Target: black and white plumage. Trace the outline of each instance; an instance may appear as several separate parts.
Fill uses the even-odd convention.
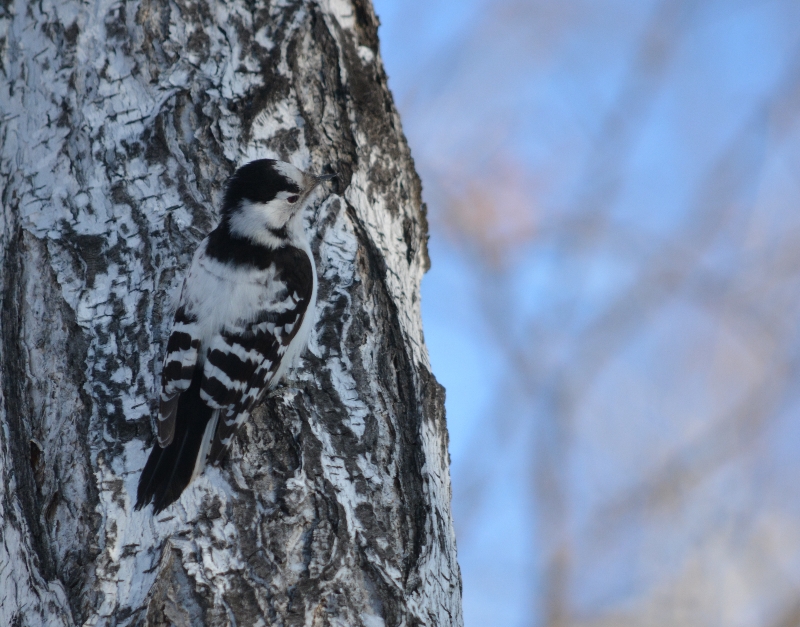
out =
[[[152,502],[156,514],[175,501],[206,464],[220,462],[235,432],[267,390],[275,386],[304,349],[313,320],[317,286],[315,266],[303,225],[303,210],[320,182],[333,176],[311,177],[288,163],[259,159],[239,168],[227,184],[220,223],[198,247],[184,283],[164,361],[156,443],[140,476],[136,506],[138,510]]]

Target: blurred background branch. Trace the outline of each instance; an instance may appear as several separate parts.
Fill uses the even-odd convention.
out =
[[[800,211],[800,4],[789,0],[464,1],[378,0],[383,53],[430,206],[432,269],[423,286],[423,311],[434,370],[447,388],[454,498],[467,625],[800,625],[800,493],[796,478],[800,472]]]

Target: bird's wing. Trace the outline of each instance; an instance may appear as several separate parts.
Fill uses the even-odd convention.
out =
[[[201,398],[210,408],[219,410],[219,418],[208,458],[209,463],[219,463],[236,430],[247,418],[251,409],[269,387],[277,383],[276,376],[285,358],[290,358],[287,349],[300,330],[311,299],[311,290],[297,290],[291,281],[284,280],[285,288],[278,291],[252,319],[225,326],[210,342],[207,350],[200,393]]]
[[[167,346],[162,375],[162,385],[159,408],[157,437],[159,445],[163,448],[170,444],[174,436],[176,416],[180,394],[186,391],[190,386],[198,357],[201,341],[198,336],[197,319],[186,311],[186,306],[182,302],[175,314],[173,328]]]

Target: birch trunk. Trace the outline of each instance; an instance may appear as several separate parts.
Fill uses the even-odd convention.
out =
[[[419,283],[427,265],[425,212],[416,175],[378,52],[377,21],[368,0],[213,2],[198,0],[97,2],[0,0],[0,162],[2,285],[2,402],[0,413],[0,625],[461,625],[460,582],[452,523],[443,391],[431,373],[420,320]],[[222,185],[238,164],[260,157],[279,157],[311,171],[331,163],[341,175],[339,191],[317,206],[308,221],[321,282],[315,328],[302,365],[241,429],[226,466],[208,470],[162,515],[132,511],[137,479],[154,440],[152,424],[161,359],[179,286],[194,249],[215,223]]]

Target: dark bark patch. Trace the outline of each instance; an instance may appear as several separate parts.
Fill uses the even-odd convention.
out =
[[[135,21],[141,28],[139,45],[147,61],[146,65],[153,81],[158,79],[162,70],[167,70],[177,59],[177,55],[164,44],[170,40],[170,16],[173,5],[156,0],[143,0],[137,11]]]
[[[403,238],[406,245],[406,259],[408,264],[411,265],[415,255],[416,249],[416,242],[420,240],[416,235],[415,223],[407,216],[403,219]]]
[[[73,22],[64,32],[64,36],[66,45],[72,47],[76,45],[77,40],[80,30],[77,22]]]
[[[34,439],[31,439],[29,443],[30,447],[30,462],[31,468],[34,474],[34,478],[37,486],[37,492],[41,497],[41,489],[44,479],[44,461],[42,456],[43,452],[42,446]]]
[[[300,148],[300,137],[301,133],[298,128],[280,130],[274,134],[267,142],[268,147],[276,152],[284,160],[289,159],[291,155],[296,153]]]
[[[369,48],[377,54],[379,45],[378,34],[379,21],[369,0],[354,0],[353,5],[355,13],[355,21],[359,44]]]
[[[161,111],[156,117],[152,125],[146,129],[143,135],[143,140],[145,144],[145,158],[151,164],[157,164],[166,165],[170,155],[170,151],[167,138],[165,114]]]
[[[204,59],[205,59],[209,56],[210,46],[210,38],[204,30],[197,28],[190,36],[187,42],[187,50]]]
[[[426,203],[420,203],[420,230],[419,239],[420,249],[422,256],[422,262],[423,271],[426,272],[430,270],[431,264],[428,245],[429,237],[428,209]],[[419,193],[421,196],[421,188]]]
[[[126,10],[125,2],[111,8],[104,19],[107,39],[122,47],[123,52],[130,53],[130,39],[128,33]]]
[[[25,520],[23,524],[30,530],[32,546],[39,561],[39,571],[48,582],[55,578],[54,558],[41,514],[42,508],[38,497],[40,493],[35,478],[30,445],[32,433],[33,408],[27,376],[27,359],[25,347],[22,343],[22,315],[24,299],[24,257],[21,228],[5,243],[3,264],[4,282],[2,297],[2,311],[0,315],[2,351],[2,380],[5,420],[8,431],[8,446],[17,487],[16,494]],[[13,511],[13,507],[4,507],[5,511]]]
[[[84,234],[74,234],[69,238],[74,247],[74,250],[83,262],[84,275],[86,287],[90,289],[94,287],[95,279],[97,275],[106,272],[108,267],[107,260],[103,252],[107,240],[102,236],[98,235]]]
[[[253,125],[257,116],[272,102],[278,101],[287,97],[290,90],[289,82],[283,77],[270,70],[262,70],[263,85],[253,88],[239,100],[229,103],[229,109],[240,118],[243,135],[242,139],[244,144],[252,138]]]

